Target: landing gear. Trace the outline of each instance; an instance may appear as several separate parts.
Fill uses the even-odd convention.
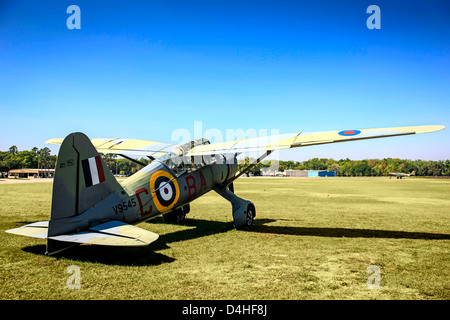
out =
[[[186,214],[189,213],[190,209],[190,205],[188,203],[187,205],[172,211],[165,214],[163,214],[163,220],[168,223],[181,224],[185,222]]]
[[[227,188],[216,188],[215,191],[227,200],[231,202],[232,206],[232,211],[234,223],[235,228],[240,229],[238,228],[248,227],[252,226],[256,213],[255,206],[251,201],[245,200],[235,195],[232,191]]]

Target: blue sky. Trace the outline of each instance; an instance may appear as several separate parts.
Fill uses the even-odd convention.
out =
[[[202,129],[256,129],[277,130],[281,133],[304,132],[437,124],[445,125],[447,129],[438,133],[309,147],[280,152],[281,159],[302,161],[314,157],[362,159],[392,157],[415,159],[450,159],[450,2],[443,1],[169,1],[7,1],[0,2],[0,151],[16,144],[20,150],[45,147],[44,141],[76,131],[84,132],[90,137],[132,138],[169,142],[174,129],[183,128],[194,131],[194,121],[202,121]],[[381,8],[381,30],[368,30],[366,8],[373,3]],[[81,10],[81,30],[69,30],[66,25],[68,5],[77,4]]]

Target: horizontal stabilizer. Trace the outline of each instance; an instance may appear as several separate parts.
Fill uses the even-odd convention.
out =
[[[46,239],[47,237],[48,225],[48,221],[45,221],[41,222],[37,222],[14,229],[6,230],[7,233],[15,234],[20,235],[37,238]]]
[[[147,245],[157,240],[159,236],[158,234],[118,221],[109,221],[109,222],[99,225],[90,229],[90,230],[111,236],[131,239],[135,241],[135,245]]]
[[[113,246],[143,246],[148,245],[158,239],[159,236],[155,233],[118,221],[112,221],[93,227],[86,231],[48,237],[48,239],[82,244],[89,244]],[[26,236],[38,238],[47,239],[48,221],[43,222],[37,222],[19,228],[8,230],[5,232]]]

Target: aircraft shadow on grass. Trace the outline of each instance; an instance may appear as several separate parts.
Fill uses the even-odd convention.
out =
[[[225,233],[234,229],[233,222],[225,222],[194,219],[187,219],[184,226],[195,227],[166,234],[160,235],[159,239],[150,246],[142,247],[120,247],[98,246],[93,245],[89,246],[76,246],[55,256],[55,257],[81,261],[111,265],[144,266],[150,266],[174,262],[176,259],[157,252],[168,248],[170,243],[195,239],[216,234]],[[272,234],[302,236],[309,236],[345,238],[380,238],[403,239],[436,240],[450,240],[450,234],[397,231],[365,229],[339,228],[306,227],[286,226],[274,226],[269,224],[278,221],[273,219],[257,219],[252,227],[247,229],[242,230],[246,232],[254,232]],[[37,245],[24,248],[24,251],[42,255],[45,251],[45,245]],[[153,224],[164,223],[161,217],[147,222]]]
[[[98,263],[110,265],[145,266],[159,265],[160,264],[174,262],[176,259],[157,252],[169,248],[168,244],[175,242],[184,241],[221,233],[227,232],[235,228],[232,222],[222,222],[192,219],[187,219],[183,226],[194,227],[158,236],[158,240],[148,246],[142,247],[124,247],[102,246],[91,245],[75,246],[58,254],[53,255],[54,257],[80,261],[85,262]],[[40,255],[44,255],[46,249],[46,245],[36,245],[23,248],[23,251]],[[148,221],[153,224],[164,223],[161,217]]]
[[[450,234],[427,233],[419,232],[394,231],[388,230],[361,229],[345,228],[308,227],[276,226],[265,225],[268,223],[274,222],[277,220],[267,219],[263,219],[261,220],[255,220],[254,225],[249,231],[254,232],[288,235],[309,236],[329,237],[368,238],[383,238],[406,239],[438,240],[450,240]]]

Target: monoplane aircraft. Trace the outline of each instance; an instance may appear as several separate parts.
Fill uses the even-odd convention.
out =
[[[388,172],[388,174],[390,177],[391,178],[393,176],[397,178],[398,179],[402,179],[404,177],[408,177],[415,176],[415,171],[411,171],[413,172],[409,174],[398,172]]]
[[[418,134],[442,130],[445,126],[433,125],[371,129],[345,130],[324,132],[287,134],[217,143],[211,143],[205,139],[198,139],[185,144],[172,144],[132,139],[90,139],[83,133],[71,133],[64,139],[53,139],[46,142],[50,144],[60,144],[54,179],[50,220],[29,224],[6,232],[33,237],[47,239],[47,254],[54,254],[77,244],[88,244],[114,246],[139,246],[148,245],[159,238],[157,234],[135,226],[140,222],[162,215],[168,220],[181,222],[190,209],[189,203],[208,192],[213,190],[231,203],[233,220],[236,228],[252,226],[256,211],[254,204],[237,196],[234,192],[233,182],[239,177],[275,150],[368,139]],[[145,155],[153,161],[121,183],[118,182],[104,162],[99,153],[112,153],[121,155],[134,161],[133,157]],[[255,162],[238,173],[237,155],[250,151],[262,153]]]

